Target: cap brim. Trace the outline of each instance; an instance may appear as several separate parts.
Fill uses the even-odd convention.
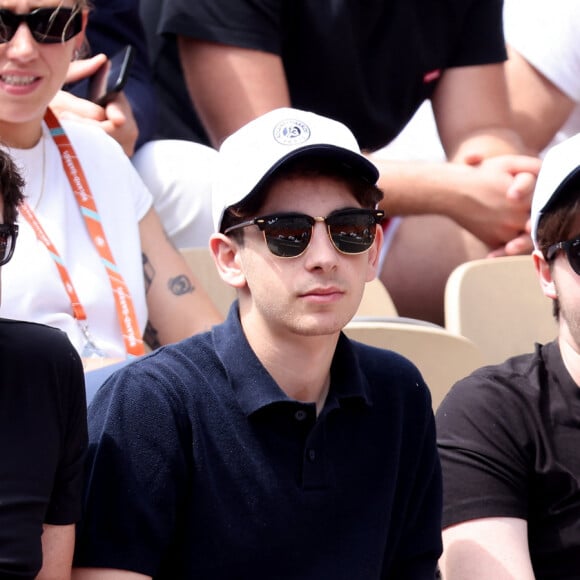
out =
[[[294,150],[282,157],[266,171],[259,181],[254,185],[252,189],[239,203],[247,201],[260,189],[263,184],[283,167],[291,161],[303,158],[322,158],[335,160],[340,165],[352,172],[352,174],[358,176],[372,184],[376,184],[379,177],[379,172],[376,166],[362,155],[348,149],[328,144],[312,144]]]

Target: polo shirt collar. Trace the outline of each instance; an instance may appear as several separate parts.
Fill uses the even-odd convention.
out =
[[[279,403],[297,403],[283,392],[257,357],[248,342],[241,326],[237,300],[232,304],[227,318],[223,324],[215,326],[212,331],[212,336],[215,350],[224,368],[231,386],[244,412],[248,416],[267,406]],[[348,405],[372,405],[368,383],[361,369],[355,350],[347,337],[341,332],[331,367],[331,383],[324,409]]]

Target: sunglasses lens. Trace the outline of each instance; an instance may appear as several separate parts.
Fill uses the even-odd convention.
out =
[[[32,34],[36,41],[40,43],[59,43],[69,40],[80,32],[82,24],[82,17],[79,11],[73,17],[73,9],[69,8],[58,8],[56,9],[40,9],[36,10],[29,16],[28,23]]]
[[[59,43],[69,40],[82,30],[82,15],[79,11],[73,14],[73,8],[40,8],[28,14],[16,14],[8,10],[0,10],[0,44],[10,41],[22,22],[26,22],[35,41],[45,44]]]
[[[307,216],[280,216],[269,219],[261,226],[269,249],[273,254],[279,257],[295,257],[304,252],[310,242],[312,229],[312,223],[308,220]]]
[[[367,212],[363,212],[357,213],[353,212],[351,213],[337,214],[329,216],[326,221],[328,226],[331,238],[336,248],[341,252],[348,254],[354,254],[363,253],[371,247],[374,241],[376,232],[376,221],[374,216]]]
[[[6,264],[11,258],[14,250],[16,233],[11,229],[5,226],[0,229],[0,266]]]
[[[15,15],[9,11],[5,10],[0,10],[0,43],[4,43],[9,41],[14,34],[19,24],[19,22]]]
[[[571,267],[577,275],[580,275],[580,239],[573,240],[568,246],[566,253]]]

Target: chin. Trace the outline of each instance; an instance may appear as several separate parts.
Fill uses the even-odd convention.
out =
[[[320,336],[335,335],[339,333],[350,320],[350,319],[343,316],[338,317],[335,315],[327,315],[317,316],[315,315],[303,320],[295,325],[295,329],[298,334],[305,336]]]

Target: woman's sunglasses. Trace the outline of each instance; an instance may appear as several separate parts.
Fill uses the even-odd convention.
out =
[[[571,267],[576,274],[580,276],[580,236],[579,236],[570,240],[557,243],[549,247],[546,252],[546,259],[550,262],[555,256],[560,249],[564,251]]]
[[[26,23],[33,37],[38,43],[47,44],[61,43],[70,40],[82,30],[82,12],[77,8],[55,7],[57,8],[39,8],[25,14],[18,14],[6,9],[0,9],[0,43],[9,42],[14,36],[21,23]]]
[[[273,214],[259,217],[231,226],[225,230],[225,234],[241,228],[256,225],[262,232],[268,248],[272,254],[279,257],[292,258],[300,256],[307,248],[311,240],[313,228],[316,222],[325,222],[330,241],[338,251],[344,254],[359,254],[368,250],[374,242],[377,226],[384,217],[384,212],[380,210],[362,209],[348,209],[337,211],[326,217],[313,217],[298,213],[289,213]]]
[[[11,225],[7,224],[0,224],[0,266],[2,266],[9,262],[13,255],[14,250],[18,233],[18,225],[14,224]]]

